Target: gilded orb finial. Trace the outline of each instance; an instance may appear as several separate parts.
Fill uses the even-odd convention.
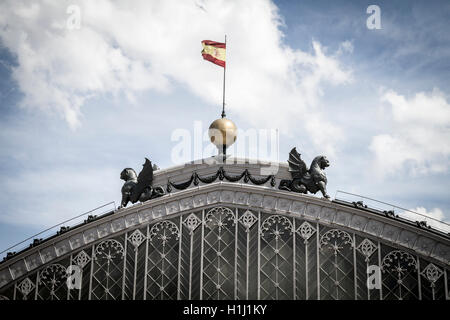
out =
[[[211,142],[217,147],[219,151],[219,155],[225,156],[226,152],[226,148],[230,146],[236,141],[237,137],[237,128],[235,124],[230,120],[226,118],[221,118],[212,122],[210,126],[208,131]]]

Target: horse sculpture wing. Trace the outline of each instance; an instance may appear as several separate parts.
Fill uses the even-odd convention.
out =
[[[299,178],[303,177],[305,173],[307,173],[308,169],[305,163],[301,158],[301,156],[297,151],[295,147],[290,151],[288,163],[289,163],[289,171],[291,174],[293,179]]]
[[[136,185],[133,189],[133,192],[130,198],[131,202],[134,203],[138,201],[140,196],[145,189],[147,187],[152,186],[153,178],[153,170],[151,161],[149,159],[145,158],[146,160],[144,164],[143,163],[143,168],[139,174],[137,178],[138,181]]]

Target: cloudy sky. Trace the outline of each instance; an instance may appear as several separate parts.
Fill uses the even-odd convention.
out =
[[[178,142],[176,132],[194,133],[195,125],[204,131],[221,113],[223,69],[202,59],[200,41],[206,39],[221,41],[227,34],[227,115],[243,130],[279,130],[279,161],[285,161],[291,148],[295,145],[308,163],[318,154],[326,154],[332,164],[327,170],[329,191],[333,198],[337,190],[352,192],[398,205],[443,220],[450,220],[450,32],[450,1],[227,1],[223,0],[151,1],[13,1],[0,2],[0,174],[0,250],[52,225],[110,201],[120,202],[120,171],[125,167],[140,168],[146,156],[163,169],[178,164],[181,158],[172,156]],[[373,3],[380,8],[381,29],[369,29],[367,7]],[[254,155],[263,159],[268,157],[251,146],[252,151],[235,151],[236,156]],[[194,160],[199,154],[193,151],[183,154],[182,160]]]

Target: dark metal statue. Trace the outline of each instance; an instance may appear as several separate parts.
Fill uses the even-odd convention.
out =
[[[315,193],[320,190],[323,196],[328,199],[330,198],[326,191],[327,178],[324,169],[329,166],[329,160],[324,156],[318,156],[314,158],[309,169],[307,167],[305,163],[301,158],[295,147],[290,151],[288,163],[289,163],[289,171],[292,177],[292,180],[283,180],[280,182],[279,189],[297,192],[306,194],[308,192],[316,194]]]
[[[161,187],[152,187],[153,179],[153,172],[157,167],[152,165],[151,161],[145,158],[145,162],[141,171],[138,176],[137,176],[135,171],[131,168],[125,168],[121,173],[120,178],[125,181],[121,191],[122,193],[122,197],[121,204],[120,208],[124,207],[130,202],[134,204],[138,201],[142,202],[164,195],[164,189]]]

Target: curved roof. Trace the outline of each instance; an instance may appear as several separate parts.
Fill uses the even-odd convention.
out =
[[[155,172],[153,185],[172,190],[165,195],[127,208],[123,208],[51,238],[44,242],[11,258],[0,264],[0,288],[44,265],[55,262],[68,256],[72,252],[88,246],[104,238],[109,238],[136,226],[149,224],[169,216],[214,206],[219,204],[260,209],[271,213],[292,216],[299,216],[306,220],[317,221],[323,224],[338,227],[374,237],[402,249],[412,251],[440,264],[450,265],[450,240],[448,235],[421,228],[406,220],[389,217],[380,212],[350,206],[342,202],[331,201],[313,196],[278,190],[279,180],[290,179],[287,165],[267,162],[251,163],[247,160],[235,159],[238,163],[211,164],[195,162]],[[229,177],[242,177],[236,182],[230,182],[222,176],[222,181],[219,176],[212,182],[201,182],[202,178],[215,176],[220,169]],[[194,174],[201,178],[196,184],[193,178]]]

